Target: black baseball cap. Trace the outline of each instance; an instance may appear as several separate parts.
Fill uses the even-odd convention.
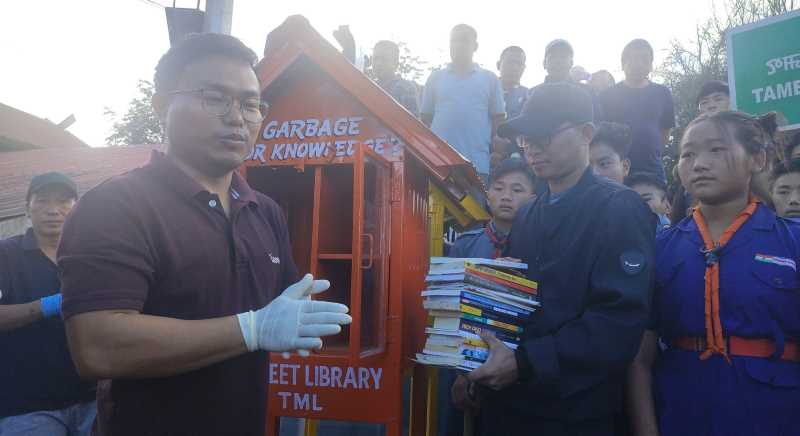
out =
[[[29,201],[33,194],[47,186],[54,185],[60,185],[66,187],[75,198],[78,199],[78,192],[77,187],[74,181],[64,174],[59,172],[50,172],[34,176],[29,186],[26,197],[26,201]]]
[[[545,57],[553,50],[557,48],[567,50],[571,55],[575,55],[573,49],[571,45],[567,40],[563,39],[556,39],[547,44],[545,51]]]
[[[576,125],[591,122],[593,118],[593,109],[592,98],[588,91],[575,84],[564,82],[548,83],[533,88],[519,116],[509,120],[498,127],[498,135],[507,138],[514,138],[518,136],[524,136],[537,139],[547,137],[564,123],[568,122]]]

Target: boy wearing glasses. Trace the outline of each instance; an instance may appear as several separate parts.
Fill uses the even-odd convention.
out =
[[[251,148],[267,109],[260,101],[260,87],[254,70],[255,54],[235,38],[215,33],[192,36],[169,49],[156,66],[154,106],[169,138],[166,154],[154,153],[149,165],[108,181],[87,193],[67,220],[57,259],[62,272],[63,316],[73,359],[83,378],[111,379],[112,408],[99,411],[110,435],[264,435],[265,427],[268,351],[295,351],[304,354],[323,345],[320,337],[340,332],[340,325],[350,322],[346,306],[305,298],[328,288],[328,282],[307,275],[297,283],[298,272],[293,262],[284,215],[274,201],[252,189],[236,171]]]
[[[524,326],[524,334],[517,350],[512,350],[491,335],[483,337],[490,347],[490,357],[484,365],[467,375],[480,400],[482,434],[592,435],[607,436],[619,434],[615,426],[615,415],[621,411],[625,368],[636,354],[648,317],[654,256],[655,218],[637,193],[607,179],[595,176],[589,165],[589,144],[593,135],[591,94],[573,83],[543,84],[533,90],[520,116],[500,126],[500,135],[520,138],[537,177],[547,183],[544,193],[518,210],[513,223],[506,254],[528,264],[527,277],[539,283],[539,298],[542,306]]]

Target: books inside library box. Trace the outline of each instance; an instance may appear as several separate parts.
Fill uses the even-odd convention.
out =
[[[527,264],[497,259],[431,257],[429,273],[426,278],[426,289],[422,291],[423,305],[428,312],[430,324],[426,329],[427,338],[425,346],[415,359],[418,363],[470,371],[478,367],[488,359],[489,351],[487,344],[480,337],[481,332],[490,332],[511,349],[516,349],[522,335],[524,322],[540,306],[537,297],[538,284],[524,277],[524,272],[527,268]]]

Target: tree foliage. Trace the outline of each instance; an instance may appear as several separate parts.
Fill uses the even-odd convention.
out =
[[[402,78],[416,82],[421,79],[426,72],[425,65],[428,63],[418,56],[414,56],[404,42],[399,42],[398,45],[400,49],[400,60],[398,68],[398,73]]]
[[[162,144],[165,139],[158,117],[152,107],[151,102],[154,92],[154,87],[151,82],[144,80],[139,80],[137,87],[139,94],[129,102],[128,108],[124,115],[120,118],[116,112],[108,108],[105,109],[105,114],[113,123],[110,134],[106,139],[108,144],[114,146],[141,144]]]
[[[428,62],[419,57],[412,54],[406,43],[401,41],[397,43],[400,53],[397,74],[404,79],[417,82],[428,72],[425,67]],[[375,79],[370,60],[368,58],[368,66],[365,72],[370,78]]]
[[[727,63],[725,33],[729,29],[800,8],[800,0],[724,0],[721,5],[714,3],[711,17],[697,26],[694,38],[688,41],[673,40],[670,45],[667,56],[655,73],[663,79],[665,85],[671,89],[675,102],[677,128],[673,133],[673,141],[667,145],[664,155],[668,178],[671,174],[671,169],[674,165],[677,152],[677,145],[688,123],[697,116],[696,98],[701,86],[706,82],[714,79],[727,81]]]

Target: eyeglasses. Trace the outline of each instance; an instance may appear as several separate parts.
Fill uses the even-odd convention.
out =
[[[543,139],[545,140],[532,140],[528,137],[524,137],[522,142],[524,151],[529,151],[532,143],[542,148],[546,148],[551,144],[553,139],[558,135],[563,132],[576,127],[576,124],[567,124],[567,125],[556,130],[552,132]]]
[[[182,90],[174,91],[170,93],[175,95],[184,93],[199,94],[203,109],[210,114],[219,117],[224,117],[229,114],[235,100],[239,101],[240,111],[244,120],[249,123],[257,124],[262,122],[268,113],[269,105],[256,97],[241,99],[231,96],[215,90],[207,89],[195,89],[191,90]]]

